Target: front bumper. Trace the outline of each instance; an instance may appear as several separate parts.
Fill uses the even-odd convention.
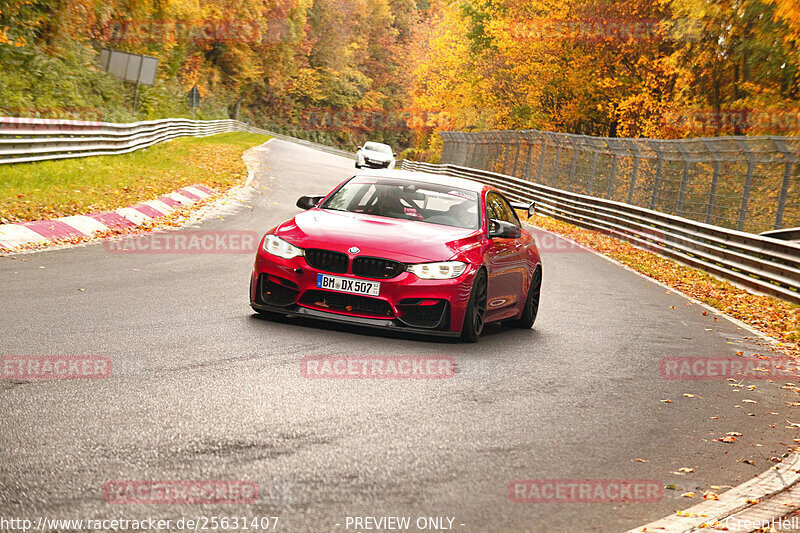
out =
[[[431,335],[458,336],[461,331],[476,269],[470,268],[458,278],[450,280],[422,280],[407,271],[391,279],[373,279],[354,276],[348,268],[348,273],[333,273],[311,268],[303,257],[286,260],[259,251],[251,279],[250,294],[251,307],[256,310],[299,316],[389,330]],[[381,283],[380,295],[375,297],[360,296],[319,289],[316,282],[318,273],[359,280],[377,281]]]
[[[380,169],[389,168],[391,164],[391,161],[381,162],[365,160],[362,166],[375,169]]]

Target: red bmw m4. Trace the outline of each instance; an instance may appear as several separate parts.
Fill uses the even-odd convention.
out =
[[[326,196],[303,196],[296,204],[306,211],[268,231],[259,245],[250,287],[251,307],[259,313],[303,316],[397,331],[458,337],[470,343],[478,340],[487,322],[512,321],[521,328],[532,328],[538,312],[542,279],[541,262],[534,238],[522,226],[510,202],[497,189],[469,180],[430,174],[392,170],[376,170],[362,173],[344,182]]]

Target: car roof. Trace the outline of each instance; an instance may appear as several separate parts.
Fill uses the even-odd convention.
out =
[[[422,172],[390,169],[376,169],[360,172],[358,176],[380,177],[400,179],[422,183],[426,183],[451,187],[473,192],[480,193],[486,188],[492,188],[478,182],[467,179]]]

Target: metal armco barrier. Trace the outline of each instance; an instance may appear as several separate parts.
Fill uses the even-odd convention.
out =
[[[234,120],[218,120],[206,121],[183,119],[167,119],[123,124],[80,121],[0,117],[0,165],[91,156],[122,154],[145,148],[170,139],[186,136],[203,136],[236,131],[265,134],[271,133]]]
[[[800,226],[800,137],[742,136],[685,139],[609,138],[533,130],[466,132],[448,131],[439,133],[443,140],[441,162],[506,174],[564,190],[618,201],[715,225],[756,233],[774,229]]]
[[[626,240],[638,246],[762,293],[800,304],[800,244],[719,227],[629,204],[561,190],[499,173],[453,165],[439,165],[405,160],[402,165],[403,170],[420,171],[466,178],[496,187],[512,200],[524,202],[536,201],[536,211],[550,217]]]

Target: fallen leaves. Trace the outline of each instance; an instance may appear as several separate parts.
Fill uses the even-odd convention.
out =
[[[767,335],[781,341],[780,351],[789,354],[800,355],[800,307],[769,296],[754,295],[730,283],[719,280],[707,273],[678,263],[649,251],[639,249],[627,242],[596,231],[587,230],[561,221],[535,214],[528,222],[542,229],[556,233],[614,259],[649,277],[656,279],[673,289],[694,298],[755,328]]]

